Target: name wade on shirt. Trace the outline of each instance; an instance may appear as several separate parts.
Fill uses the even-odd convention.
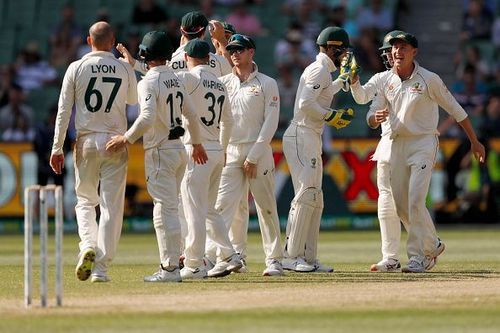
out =
[[[180,87],[180,83],[178,79],[169,79],[164,81],[163,80],[163,84],[169,89],[174,87],[178,88]]]

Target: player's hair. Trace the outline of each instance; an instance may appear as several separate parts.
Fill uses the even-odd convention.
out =
[[[97,48],[104,47],[108,43],[114,38],[114,32],[111,26],[107,22],[101,21],[92,25],[89,30],[89,34],[93,41],[93,43]]]

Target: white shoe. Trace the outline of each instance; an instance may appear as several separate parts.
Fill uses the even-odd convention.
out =
[[[303,258],[299,257],[295,258],[284,258],[282,262],[282,265],[283,269],[298,272],[311,272],[315,270],[314,266],[307,263]]]
[[[109,282],[112,280],[105,274],[95,274],[93,273],[91,278],[91,282],[94,283],[99,283],[104,282],[102,283]]]
[[[237,270],[233,271],[235,273],[247,273],[249,272],[246,262],[246,260],[241,258],[240,260],[242,263],[242,267]]]
[[[412,257],[409,261],[407,266],[403,267],[402,270],[403,273],[421,273],[425,272],[426,268],[425,270],[426,264],[424,263],[427,259],[420,259],[416,257]],[[430,259],[434,260],[433,258]]]
[[[432,255],[432,257],[426,257],[425,266],[426,271],[428,271],[430,270],[436,265],[437,261],[437,257],[443,253],[445,249],[445,244],[438,238],[439,243]]]
[[[180,275],[182,280],[193,279],[202,279],[207,278],[207,272],[204,267],[198,267],[194,269],[193,269],[186,266],[184,268],[180,270]]]
[[[206,256],[204,256],[203,261],[205,268],[207,271],[211,270],[215,265],[213,261]]]
[[[96,254],[95,250],[91,248],[88,248],[81,252],[75,271],[76,276],[79,280],[83,281],[87,280],[90,276],[92,272],[93,267],[95,260]]]
[[[314,263],[308,263],[311,265],[315,268],[314,271],[314,272],[323,273],[330,273],[334,272],[334,268],[321,263],[317,258]]]
[[[180,282],[182,281],[179,268],[177,267],[170,271],[166,269],[164,269],[162,265],[160,265],[159,270],[153,274],[154,275],[144,277],[144,282]]]
[[[371,265],[370,270],[372,272],[401,272],[401,265],[399,261],[400,260],[392,259],[388,259],[386,260],[382,260],[375,264]]]
[[[243,265],[239,257],[239,255],[235,254],[232,255],[232,256],[224,260],[218,262],[212,269],[208,271],[208,277],[221,277],[229,275],[231,272],[236,271],[242,268]]]
[[[263,272],[262,276],[280,276],[284,275],[282,264],[277,260],[273,260],[266,268]]]

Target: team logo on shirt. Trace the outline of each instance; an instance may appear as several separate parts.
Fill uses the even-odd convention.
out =
[[[249,87],[248,92],[249,95],[258,96],[260,95],[260,90],[259,86],[255,85],[253,85]]]
[[[312,158],[311,161],[311,166],[312,168],[316,168],[317,160],[316,158]]]
[[[420,83],[418,82],[415,83],[411,86],[409,90],[411,94],[412,93],[422,94],[422,88]]]

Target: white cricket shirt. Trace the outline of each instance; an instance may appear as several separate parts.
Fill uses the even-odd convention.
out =
[[[151,68],[140,82],[138,86],[139,96],[140,112],[139,116],[131,127],[124,135],[131,144],[144,135],[143,141],[144,149],[148,149],[158,147],[164,145],[178,145],[181,149],[183,146],[179,139],[169,143],[168,137],[171,129],[177,126],[182,125],[190,131],[193,138],[194,143],[200,143],[199,132],[192,102],[186,91],[183,83],[171,69],[165,65]],[[188,121],[187,125],[182,124],[182,115],[184,115]]]
[[[103,51],[95,51],[87,54],[81,59],[70,64],[64,76],[59,100],[52,154],[61,154],[73,106],[76,105],[75,123],[78,136],[92,133],[99,133],[122,134],[127,130],[126,104],[137,104],[137,82],[132,66],[116,59],[112,53]]]
[[[231,66],[228,61],[224,56],[212,53],[209,53],[209,62],[208,67],[209,71],[213,73],[216,77],[220,77],[229,74],[232,70]],[[185,61],[185,53],[184,49],[186,44],[179,47],[173,54],[171,60],[168,64],[175,72],[188,71],[187,65]]]
[[[198,65],[188,72],[186,71],[176,73],[184,83],[187,93],[191,98],[197,114],[197,119],[200,129],[201,141],[206,149],[225,149],[228,143],[231,132],[232,122],[232,118],[229,98],[225,86],[211,71],[209,65]],[[192,144],[191,135],[187,132],[181,140],[186,144]]]
[[[389,121],[391,129],[391,138],[399,136],[407,136],[431,134],[439,134],[437,130],[439,118],[438,106],[442,107],[449,114],[458,122],[463,120],[468,116],[465,111],[454,98],[438,75],[423,68],[415,61],[415,67],[409,79],[402,81],[398,75],[395,68],[389,71],[385,82],[379,82],[376,90],[380,92],[387,102],[389,110]],[[350,87],[354,95],[359,87],[357,84]]]
[[[294,116],[291,123],[301,126],[309,128],[320,134],[322,133],[325,122],[324,118],[330,108],[334,96],[342,87],[342,81],[338,79],[332,82],[332,78],[331,73],[337,70],[332,60],[325,53],[320,53],[316,56],[316,60],[307,67],[301,75],[294,106]]]
[[[254,70],[245,82],[241,82],[239,78],[234,72],[221,78],[221,80],[226,86],[231,104],[231,111],[234,121],[229,143],[232,144],[255,143],[246,158],[250,163],[257,163],[264,152],[265,148],[269,146],[278,126],[280,105],[278,87],[275,80],[263,74],[258,72],[258,67],[254,63]]]

